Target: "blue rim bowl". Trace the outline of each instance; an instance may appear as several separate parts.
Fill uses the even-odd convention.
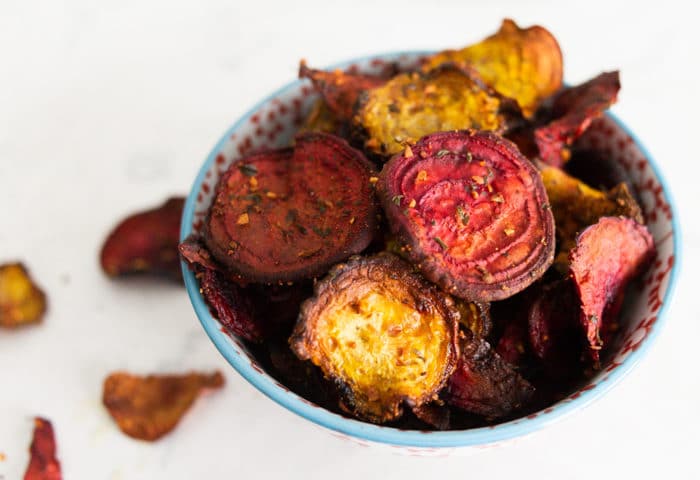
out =
[[[639,346],[628,354],[621,364],[593,384],[583,388],[575,395],[546,409],[545,414],[535,414],[493,426],[456,431],[444,431],[428,432],[380,426],[341,416],[313,404],[287,389],[252,363],[246,352],[226,334],[222,332],[221,326],[210,312],[199,290],[199,285],[193,273],[182,263],[182,269],[187,291],[196,314],[207,334],[219,351],[237,372],[261,392],[290,411],[322,427],[363,441],[402,447],[411,447],[419,449],[439,449],[459,447],[482,446],[499,443],[535,432],[585,407],[605,394],[627,375],[649,350],[665,323],[665,314],[675,287],[681,262],[680,231],[675,208],[668,185],[651,156],[631,131],[618,119],[608,113],[609,118],[631,138],[646,159],[663,190],[663,194],[670,209],[673,243],[673,262],[666,290],[656,320]],[[292,88],[298,88],[302,81],[294,80],[279,89],[250,109],[226,131],[207,157],[196,178],[185,204],[181,228],[181,240],[192,234],[197,198],[208,171],[212,169],[221,150],[231,136],[266,104]],[[431,52],[418,51],[381,54],[355,59],[328,67],[332,69],[367,63],[376,57],[388,62],[398,58],[420,56]]]

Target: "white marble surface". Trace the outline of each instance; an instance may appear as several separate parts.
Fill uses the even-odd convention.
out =
[[[27,465],[32,416],[43,415],[54,421],[65,479],[318,478],[572,478],[698,478],[697,430],[700,426],[700,378],[697,359],[700,301],[693,278],[700,270],[700,248],[697,123],[700,40],[694,14],[679,2],[637,2],[634,9],[612,1],[451,2],[430,6],[421,2],[270,2],[80,1],[48,2],[3,0],[0,4],[0,260],[23,259],[50,295],[50,311],[43,325],[15,332],[0,331],[0,453],[0,479],[19,479]],[[640,366],[600,402],[519,444],[465,458],[429,459],[387,456],[333,438],[263,397],[232,370],[203,334],[182,287],[145,281],[116,283],[106,280],[98,269],[97,252],[105,234],[117,218],[176,193],[186,193],[208,150],[232,121],[268,92],[293,78],[301,56],[318,66],[373,52],[463,45],[494,30],[506,14],[525,24],[540,22],[556,32],[565,54],[567,82],[580,82],[604,69],[621,68],[623,87],[616,113],[641,137],[661,165],[673,189],[685,236],[683,273],[664,333]],[[116,429],[100,405],[101,383],[107,372],[121,368],[142,372],[221,368],[227,375],[226,388],[199,401],[173,434],[152,445],[128,439]]]

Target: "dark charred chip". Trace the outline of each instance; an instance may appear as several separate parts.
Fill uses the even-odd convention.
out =
[[[580,137],[594,119],[600,117],[609,106],[615,103],[620,86],[619,73],[617,71],[603,73],[583,84],[563,91],[554,101],[550,115],[551,121],[546,125],[535,130],[535,140],[539,148],[540,157],[544,162],[554,166],[562,166],[570,157],[569,147],[576,139]]]
[[[655,253],[654,240],[646,227],[628,218],[618,217],[603,217],[582,232],[576,240],[576,247],[569,253],[571,275],[581,303],[580,319],[586,333],[592,359],[597,363],[603,344],[600,333],[604,321],[608,321],[605,310],[611,305],[618,311],[625,286],[644,269]]]
[[[461,131],[437,133],[427,136],[389,161],[381,172],[378,186],[387,218],[394,233],[410,246],[408,254],[425,276],[451,294],[467,300],[485,302],[506,298],[522,290],[539,278],[552,263],[554,251],[554,224],[540,176],[530,162],[522,156],[512,143],[488,132]]]
[[[20,263],[9,263],[0,265],[0,327],[12,328],[40,322],[42,319],[47,307],[46,295],[33,281],[24,265]]]
[[[561,169],[538,163],[543,181],[555,221],[559,253],[555,262],[558,270],[564,272],[568,271],[568,253],[575,246],[577,234],[588,226],[593,224],[600,218],[606,216],[625,216],[631,218],[640,223],[644,223],[641,209],[631,194],[626,184],[620,184],[608,192],[599,191],[568,175]]]
[[[157,208],[131,215],[119,223],[106,239],[101,251],[100,258],[102,269],[108,276],[113,277],[129,274],[140,273],[164,274],[176,279],[181,279],[181,272],[178,249],[180,225],[184,204],[184,198],[174,196]]]
[[[415,416],[423,422],[433,427],[438,430],[448,430],[450,427],[450,411],[448,407],[436,402],[425,404],[413,408],[412,411]]]
[[[267,343],[272,373],[295,392],[320,406],[334,411],[338,411],[339,396],[334,384],[325,379],[321,370],[310,362],[301,360],[290,350],[288,342],[284,340],[279,342],[275,341]]]
[[[266,328],[257,316],[249,297],[242,287],[231,281],[224,272],[210,269],[202,269],[196,275],[200,285],[200,290],[205,300],[216,317],[222,325],[232,333],[257,344],[262,341],[266,333]]]
[[[605,190],[610,189],[621,183],[627,182],[629,178],[624,167],[621,163],[615,161],[608,156],[602,154],[599,150],[575,148],[572,151],[571,159],[565,164],[565,171],[569,174],[579,179],[589,185],[600,190]]]
[[[285,337],[285,347],[289,350],[286,340],[290,335],[298,315],[301,303],[313,295],[312,281],[303,281],[288,285],[271,285],[257,284],[248,286],[245,291],[251,300],[255,314],[255,319],[263,324],[266,337],[272,336]]]
[[[62,476],[60,463],[56,456],[56,445],[53,427],[50,421],[44,418],[36,417],[34,420],[34,427],[33,438],[30,448],[30,461],[24,476],[24,480],[61,480]]]
[[[393,155],[403,150],[406,144],[414,142],[424,136],[435,132],[471,128],[502,133],[522,120],[518,106],[512,100],[504,98],[485,85],[474,71],[468,68],[447,64],[423,73],[415,72],[398,75],[383,85],[367,92],[356,119],[367,135],[366,148],[381,155]]]
[[[411,270],[409,265],[394,255],[384,253],[371,257],[353,257],[346,263],[335,266],[326,277],[316,285],[315,296],[304,303],[290,345],[299,358],[311,361],[322,369],[325,375],[336,382],[345,396],[345,405],[356,416],[377,423],[391,421],[401,416],[404,404],[414,408],[434,400],[454,368],[458,352],[456,342],[458,314],[451,298],[429,284]]]
[[[563,64],[561,50],[554,36],[542,26],[534,26],[524,29],[519,28],[516,23],[509,19],[505,19],[499,31],[481,42],[462,49],[442,52],[430,58],[424,68],[432,68],[447,62],[454,62],[469,65],[479,73],[486,83],[505,96],[515,99],[528,117],[534,113],[541,101],[558,90],[562,86]]]
[[[456,298],[455,305],[460,314],[460,324],[472,332],[477,338],[487,338],[491,333],[493,325],[490,315],[490,304],[482,302],[469,302]]]
[[[449,378],[446,391],[446,399],[448,404],[485,417],[491,420],[503,417],[525,406],[532,397],[535,389],[497,354],[493,351],[488,343],[467,333],[460,342],[461,356],[454,374]]]
[[[330,266],[365,249],[370,243],[376,230],[378,209],[374,197],[374,178],[372,167],[362,153],[352,148],[343,139],[323,133],[307,133],[297,137],[295,148],[253,154],[233,164],[218,183],[215,199],[205,224],[204,237],[206,245],[214,257],[236,275],[240,283],[259,282],[276,283],[311,278],[326,272]]]
[[[192,373],[181,375],[159,375],[137,376],[122,372],[110,374],[104,381],[102,402],[122,432],[131,437],[143,440],[154,441],[173,430],[185,413],[204,389],[218,389],[224,385],[224,376],[219,371],[212,374]]]
[[[527,353],[527,326],[517,318],[513,318],[505,326],[496,346],[495,350],[501,358],[509,364],[516,367],[522,364],[524,358]]]
[[[311,80],[316,90],[320,92],[331,112],[341,119],[346,120],[351,120],[360,94],[365,91],[386,83],[386,78],[382,76],[371,75],[356,73],[346,73],[339,69],[331,72],[321,70],[309,69],[303,60],[299,69],[299,78],[307,78]]]
[[[581,351],[580,330],[579,321],[580,309],[573,286],[569,280],[563,280],[543,287],[530,305],[528,320],[529,343],[534,354],[541,362],[550,376],[561,378],[571,378],[581,372],[579,362]]]

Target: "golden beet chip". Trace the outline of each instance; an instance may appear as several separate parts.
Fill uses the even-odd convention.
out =
[[[561,169],[538,163],[543,181],[554,217],[558,241],[559,253],[555,263],[560,272],[568,269],[568,253],[575,244],[577,234],[586,227],[594,223],[601,217],[622,215],[633,219],[640,223],[644,223],[641,209],[631,194],[626,184],[622,183],[607,192],[597,190],[570,176]]]
[[[518,107],[512,100],[504,98],[485,85],[474,71],[466,67],[462,68],[447,64],[424,73],[415,72],[398,75],[382,86],[370,90],[363,98],[359,112],[355,119],[365,131],[368,138],[365,145],[367,149],[382,155],[392,155],[403,150],[407,143],[412,143],[424,136],[435,132],[470,128],[493,131],[501,133],[517,123],[521,117]]]
[[[181,279],[181,271],[178,248],[181,218],[185,199],[181,197],[172,197],[159,207],[134,214],[121,221],[108,236],[101,250],[100,259],[103,271],[110,277],[138,273],[147,273],[164,274],[177,279]]]
[[[534,393],[534,388],[497,354],[492,349],[486,341],[476,338],[467,331],[460,342],[461,355],[455,373],[449,378],[445,396],[448,404],[485,417],[489,419],[495,419],[503,417],[523,407],[532,397]]]
[[[316,285],[314,296],[303,304],[295,331],[290,339],[290,346],[301,359],[310,360],[339,385],[345,397],[347,408],[358,417],[377,423],[394,420],[401,416],[404,404],[413,408],[434,400],[454,368],[457,356],[456,336],[458,315],[451,299],[411,271],[411,266],[392,254],[382,253],[372,257],[353,257],[346,263],[335,266],[326,277]]]
[[[60,463],[56,456],[56,445],[53,428],[50,421],[39,417],[34,418],[34,427],[33,438],[30,448],[30,462],[24,476],[24,480],[61,480],[62,476]]]
[[[177,424],[199,395],[204,388],[221,388],[224,383],[224,377],[218,371],[212,374],[192,373],[181,375],[160,375],[136,376],[121,371],[110,375],[105,379],[103,390],[103,403],[123,433],[134,438],[151,441],[155,440],[170,432]]]
[[[345,120],[351,120],[359,97],[362,92],[386,83],[386,78],[381,76],[353,73],[346,73],[339,69],[331,72],[321,70],[309,69],[303,60],[299,69],[299,78],[307,78],[311,80],[314,86],[322,95],[330,111],[340,119]]]
[[[549,115],[550,123],[536,129],[534,133],[535,141],[539,150],[539,156],[544,162],[554,166],[561,166],[570,158],[569,146],[584,133],[594,119],[600,117],[609,106],[615,103],[620,87],[619,73],[617,71],[603,73],[592,79],[580,85],[565,90],[555,98]]]
[[[582,232],[576,240],[576,247],[570,251],[570,270],[581,304],[581,321],[586,333],[592,359],[597,363],[603,343],[600,333],[604,323],[611,320],[607,316],[610,306],[616,315],[624,290],[629,281],[642,272],[654,254],[654,241],[648,229],[631,219],[622,217],[603,217]]]
[[[41,321],[46,309],[46,297],[42,290],[34,283],[25,267],[20,263],[0,264],[0,327],[6,327],[10,328]]]
[[[552,262],[554,253],[554,223],[539,173],[512,143],[491,132],[458,131],[430,134],[392,158],[383,168],[377,185],[387,218],[393,232],[409,246],[408,255],[425,276],[451,294],[467,300],[485,302],[507,298],[524,289],[542,275]]]
[[[537,25],[522,30],[511,19],[504,19],[499,31],[478,43],[459,50],[444,51],[428,59],[423,68],[429,69],[448,62],[459,63],[469,65],[477,71],[487,84],[503,95],[517,101],[525,115],[529,118],[536,111],[541,101],[558,90],[562,86],[563,68],[563,61],[560,48],[554,36],[543,27]]]

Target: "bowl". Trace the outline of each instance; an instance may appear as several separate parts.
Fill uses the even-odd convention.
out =
[[[199,290],[199,285],[193,274],[183,265],[184,280],[193,307],[205,331],[221,354],[251,384],[275,402],[335,435],[362,444],[415,455],[446,454],[458,449],[462,451],[493,447],[532,433],[582,408],[601,397],[622,379],[645,355],[663,326],[665,309],[669,303],[677,275],[680,251],[678,225],[668,187],[648,152],[629,129],[613,115],[608,114],[594,122],[578,144],[596,150],[619,164],[636,191],[658,250],[657,257],[634,291],[629,292],[621,321],[622,330],[610,348],[611,353],[599,372],[583,387],[557,403],[530,415],[493,426],[459,431],[428,431],[406,430],[370,424],[333,413],[295,394],[263,370],[244,343],[226,333],[222,326],[211,314]],[[228,166],[251,150],[263,147],[279,147],[287,145],[317,96],[307,81],[295,80],[282,87],[255,105],[229,128],[214,147],[199,171],[185,205],[181,228],[182,239],[201,228],[218,179]],[[402,66],[414,65],[426,52],[403,52],[372,56],[344,62],[330,68],[351,68],[366,72],[378,72],[390,62],[397,62]]]

